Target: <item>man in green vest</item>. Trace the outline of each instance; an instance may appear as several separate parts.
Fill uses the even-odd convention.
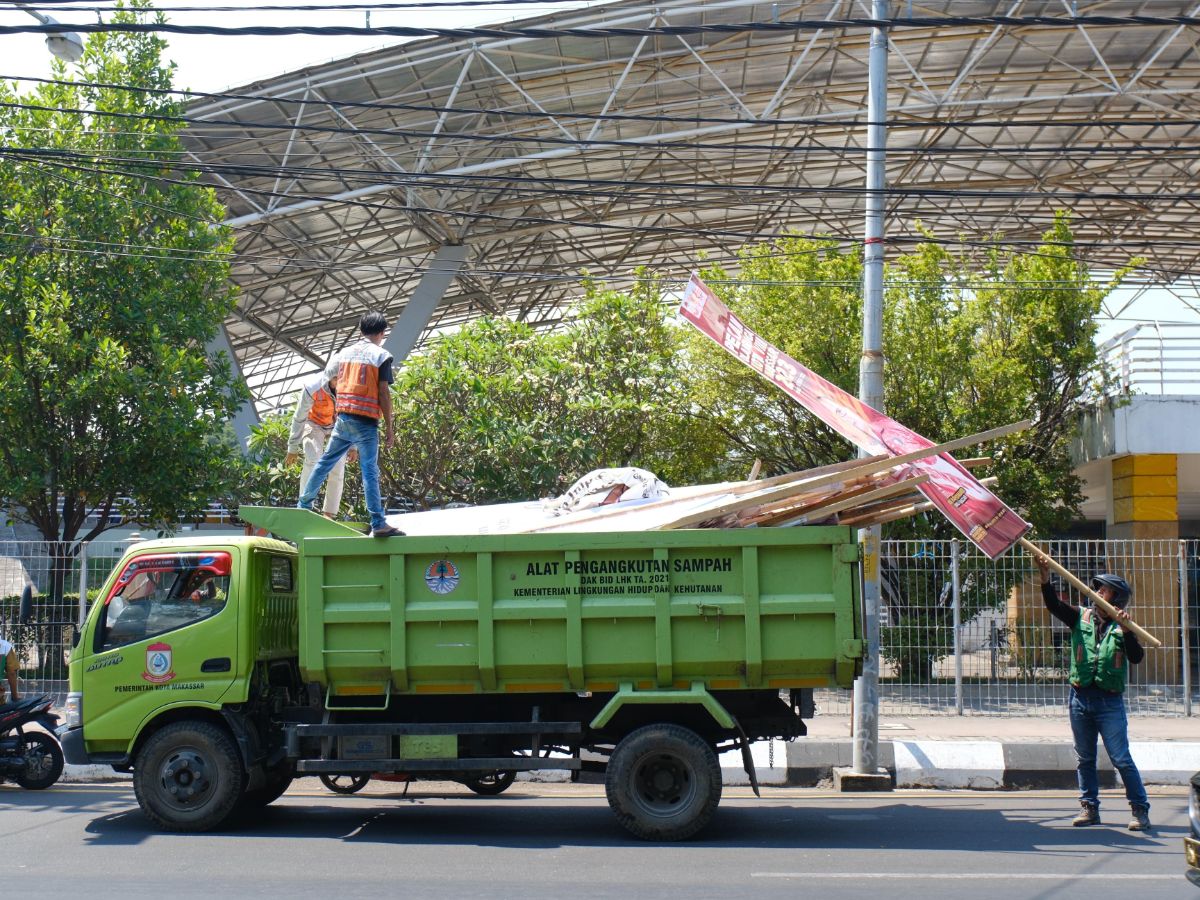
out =
[[[1075,827],[1099,824],[1099,782],[1096,765],[1098,737],[1102,738],[1110,760],[1121,776],[1132,812],[1128,830],[1141,831],[1150,830],[1148,798],[1139,772],[1130,754],[1124,693],[1129,665],[1141,663],[1144,651],[1135,634],[1121,626],[1131,620],[1126,610],[1132,596],[1131,586],[1121,577],[1107,573],[1095,575],[1091,587],[1117,609],[1117,619],[1109,619],[1100,608],[1081,608],[1069,605],[1060,599],[1051,581],[1049,565],[1039,556],[1037,562],[1041,575],[1043,601],[1048,611],[1071,629],[1071,648],[1069,713],[1077,759],[1077,774],[1082,812],[1071,822]]]

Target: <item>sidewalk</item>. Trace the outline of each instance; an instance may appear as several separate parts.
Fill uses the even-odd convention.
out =
[[[887,717],[879,722],[880,766],[891,773],[897,787],[926,787],[996,789],[1071,789],[1075,787],[1075,760],[1069,723],[1065,711],[1061,716],[1024,718],[972,716]],[[816,785],[831,778],[833,766],[850,766],[852,759],[851,719],[847,716],[820,716],[808,722],[809,736],[784,745],[776,741],[775,752],[765,757],[757,744],[754,752],[757,773],[761,782],[799,786]],[[1184,785],[1200,767],[1200,718],[1133,717],[1129,721],[1130,749],[1146,784]],[[1102,787],[1117,787],[1120,781],[1101,745],[1099,763]],[[733,776],[727,754],[721,758],[727,782]],[[785,750],[786,763],[780,766],[780,749]]]

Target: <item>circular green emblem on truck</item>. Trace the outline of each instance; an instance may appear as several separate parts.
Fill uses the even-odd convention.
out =
[[[442,559],[434,562],[428,567],[425,573],[425,581],[430,590],[437,594],[443,595],[452,592],[457,586],[459,582],[459,570],[450,560]]]

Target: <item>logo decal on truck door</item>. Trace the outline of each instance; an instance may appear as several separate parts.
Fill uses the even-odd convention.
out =
[[[428,567],[425,573],[425,581],[430,590],[437,594],[443,595],[452,592],[457,586],[459,582],[459,570],[450,560],[442,559],[434,562]]]
[[[173,670],[173,655],[171,645],[161,642],[157,642],[148,646],[146,652],[146,669],[142,674],[143,680],[156,684],[160,684],[168,682],[175,678],[176,674]]]

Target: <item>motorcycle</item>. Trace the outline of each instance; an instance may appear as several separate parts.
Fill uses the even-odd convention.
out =
[[[31,790],[45,789],[56,783],[64,770],[64,753],[52,732],[57,726],[59,717],[49,711],[53,702],[50,696],[45,695],[0,705],[0,782],[10,778],[23,788]],[[23,730],[30,723],[37,723],[48,731]]]

